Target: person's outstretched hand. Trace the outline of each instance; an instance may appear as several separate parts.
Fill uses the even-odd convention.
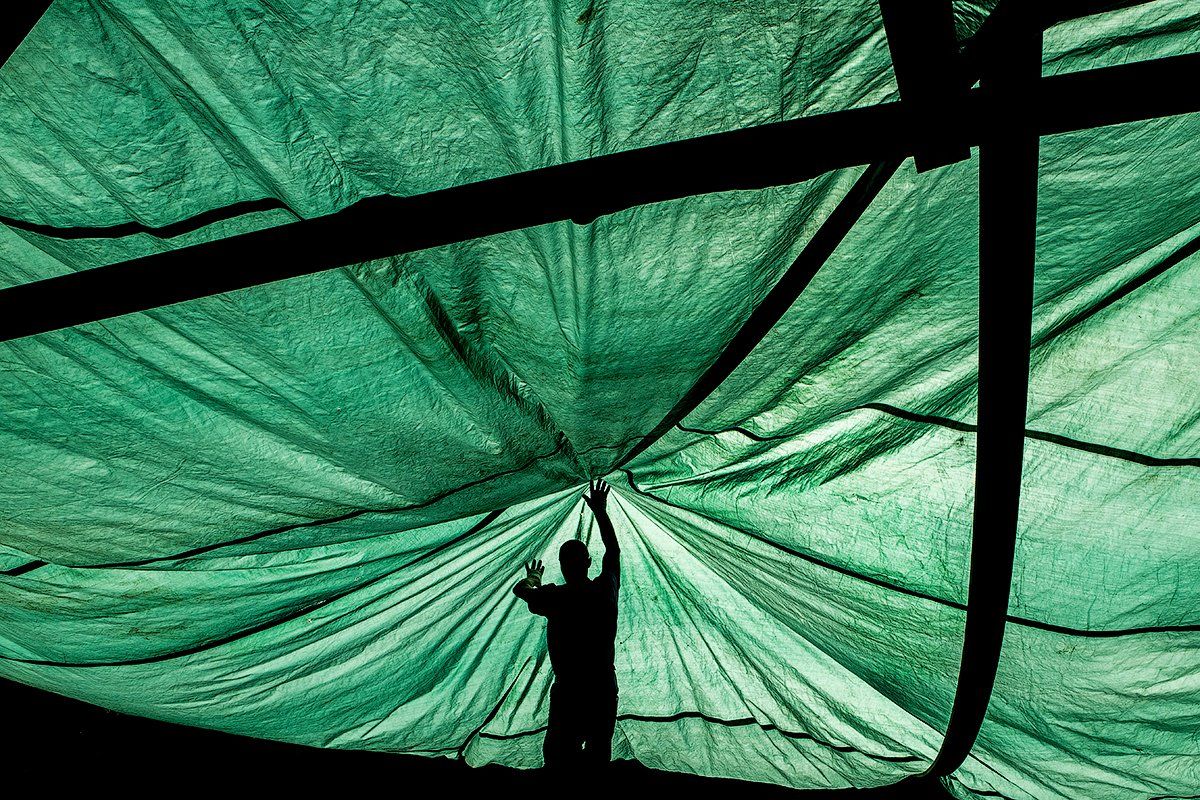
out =
[[[532,588],[536,588],[540,586],[542,577],[544,570],[544,566],[540,560],[531,560],[529,563],[524,565],[526,572],[525,583]]]
[[[602,516],[607,514],[606,505],[609,492],[609,487],[603,479],[595,479],[590,482],[589,487],[589,492],[583,496],[583,499],[592,510],[595,515]]]

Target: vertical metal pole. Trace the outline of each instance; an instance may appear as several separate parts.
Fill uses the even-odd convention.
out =
[[[975,495],[967,617],[959,679],[945,740],[928,774],[946,776],[959,767],[971,750],[985,717],[999,663],[1011,584],[1019,508],[1029,368],[1036,230],[1038,136],[1027,106],[1041,69],[1041,29],[1031,18],[1014,19],[1001,40],[1005,55],[987,67],[980,88],[992,98],[989,128],[980,146],[980,275],[978,417]]]

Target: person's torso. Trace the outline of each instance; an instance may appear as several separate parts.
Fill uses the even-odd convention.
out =
[[[609,583],[603,580],[589,581],[585,583],[556,587],[554,610],[548,615],[547,640],[550,658],[557,679],[564,680],[603,677],[613,671],[614,647],[617,623],[617,609],[616,594]]]

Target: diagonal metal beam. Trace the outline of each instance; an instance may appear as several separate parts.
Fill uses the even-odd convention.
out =
[[[0,27],[0,68],[4,65],[29,33],[51,4],[51,0],[35,0],[35,2],[19,2],[11,4],[3,10]]]
[[[895,160],[871,164],[837,205],[764,301],[757,307],[712,364],[651,432],[637,441],[634,447],[615,462],[613,469],[628,464],[694,411],[742,362],[795,301],[902,163]],[[990,23],[964,44],[961,55],[939,52],[930,63],[910,69],[912,59],[928,58],[915,52],[921,22],[940,30],[938,36],[954,35],[952,15],[946,0],[921,0],[912,20],[903,16],[910,7],[909,0],[880,0],[882,13],[902,16],[887,23],[889,40],[901,38],[905,52],[898,56],[898,81],[920,82],[920,71],[936,67],[947,72],[936,77],[933,89],[917,86],[919,106],[923,91],[926,99],[946,113],[962,101],[963,93],[981,77],[978,71],[984,59],[976,57],[979,53],[990,53],[993,41],[1004,34],[1004,21],[1012,11],[1007,4],[1001,4],[1000,24]],[[949,131],[941,141],[950,147],[959,133],[955,120],[948,120]],[[1071,0],[1074,12],[1083,10],[1084,6],[1117,5],[1093,0]],[[1047,27],[1056,19],[1044,15],[1033,22]],[[900,72],[908,72],[908,79],[900,79]],[[1060,14],[1072,10],[1059,8]],[[911,88],[907,100],[913,100]]]
[[[970,41],[970,47],[964,48],[962,55],[966,65],[964,71],[972,76],[969,83],[974,82],[986,68],[988,64],[1002,64],[1007,57],[1005,32],[1012,24],[1035,25],[1045,30],[1062,23],[1077,19],[1155,2],[1160,0],[1036,0],[1001,0]]]
[[[968,84],[963,78],[963,60],[960,56],[950,0],[879,0],[880,7],[901,99],[911,106],[918,117],[923,143],[913,156],[917,171],[922,172],[969,158],[971,150],[956,130],[960,117],[958,109],[965,97]]]
[[[380,197],[364,200],[334,214],[0,290],[0,341],[8,340],[352,264],[566,219],[582,221],[635,206],[713,192],[762,188],[799,182],[831,170],[906,158],[921,147],[920,127],[911,108],[899,101],[690,139],[556,166],[409,197]],[[1200,110],[1200,94],[1188,77],[1200,72],[1200,53],[1043,78],[1021,96],[1038,134],[1050,134]],[[964,141],[977,144],[1001,120],[990,89],[983,87],[970,91],[962,104]]]
[[[654,428],[613,464],[612,469],[624,466],[643,452],[700,405],[742,362],[782,317],[796,300],[900,166],[901,161],[889,161],[870,165],[858,179],[804,247],[798,256],[712,364]]]

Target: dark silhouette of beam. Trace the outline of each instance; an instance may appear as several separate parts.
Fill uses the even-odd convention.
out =
[[[899,167],[901,162],[897,160],[877,163],[868,167],[822,224],[781,278],[756,308],[713,363],[655,427],[612,465],[612,469],[625,465],[644,451],[700,405],[744,360],[789,309]]]
[[[333,214],[0,290],[0,342],[333,268],[566,219],[585,222],[629,207],[707,193],[796,183],[834,169],[906,158],[923,146],[918,118],[903,101],[847,110],[648,147],[402,198],[387,196],[366,199]],[[1022,94],[1022,105],[1042,135],[1200,110],[1200,93],[1188,77],[1200,73],[1200,53],[1043,78]],[[972,90],[963,101],[961,129],[967,143],[977,143],[1003,119],[987,87]]]
[[[1019,514],[1029,368],[1035,253],[1039,140],[1037,123],[1025,102],[1040,76],[1042,27],[1016,19],[1006,32],[1007,62],[986,70],[981,81],[993,94],[995,120],[980,143],[980,241],[978,425],[970,574],[964,641],[955,698],[943,743],[927,774],[946,777],[959,767],[972,749],[985,717],[999,665],[1009,601]]]
[[[837,205],[780,280],[753,312],[712,364],[651,432],[639,439],[633,448],[614,462],[614,468],[627,464],[676,426],[701,404],[738,366],[787,311],[900,166],[899,159],[872,163]],[[978,70],[985,60],[974,56],[982,52],[989,52],[993,41],[1005,35],[1003,22],[1011,11],[1008,5],[1001,4],[1000,24],[987,23],[963,46],[961,55],[941,53],[934,59],[948,72],[932,77],[940,83],[931,92],[914,87],[936,106],[940,99],[943,113],[962,98],[966,90],[980,78]],[[912,21],[902,16],[888,30],[889,40],[895,36],[908,40],[901,46],[907,51],[900,60],[927,58],[910,50],[917,45],[911,39],[921,36]],[[926,23],[941,14],[941,36],[945,36],[947,23],[952,38],[953,25],[948,6],[941,0],[920,0],[925,10],[916,12]],[[880,0],[882,13],[903,15],[909,0]],[[904,80],[920,82],[921,74],[914,74]],[[1046,18],[1038,18],[1033,24],[1049,24]],[[950,145],[954,139],[948,136],[940,141]],[[1074,0],[1077,11],[1082,3]],[[928,70],[931,64],[916,68]],[[988,21],[997,19],[995,11]],[[952,119],[949,124],[958,131]]]
[[[967,76],[967,86],[973,85],[988,65],[1002,65],[1007,57],[1005,31],[1013,18],[1023,15],[1021,24],[1038,26],[1044,30],[1058,24],[1076,19],[1151,3],[1158,0],[1040,0],[1034,3],[1027,0],[1001,0],[984,21],[979,29],[964,45],[960,54],[964,63],[962,73]]]
[[[958,111],[969,84],[962,77],[963,68],[950,0],[879,0],[880,7],[901,99],[914,110],[922,144],[913,155],[918,173],[970,158],[970,149],[956,128],[960,118]]]
[[[35,0],[35,2],[20,2],[12,3],[4,9],[3,22],[0,26],[0,67],[1,69],[29,33],[51,4],[51,0]]]

